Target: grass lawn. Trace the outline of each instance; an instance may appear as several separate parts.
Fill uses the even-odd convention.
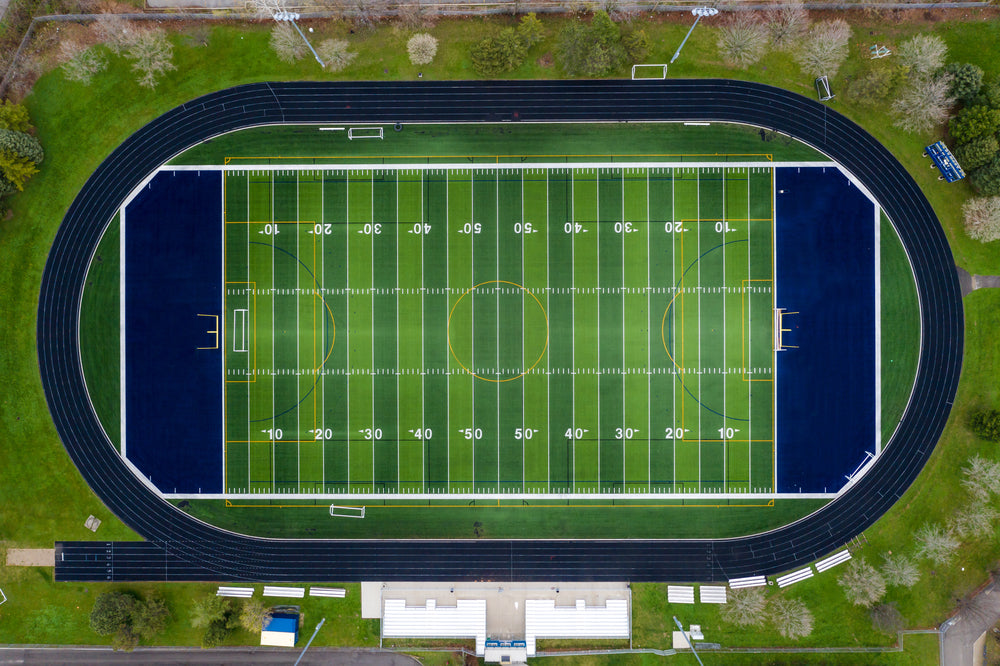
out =
[[[356,64],[335,77],[322,73],[311,60],[287,67],[270,54],[265,27],[215,26],[206,47],[185,46],[178,37],[174,71],[151,93],[130,81],[127,62],[112,57],[111,68],[88,87],[66,81],[58,71],[42,78],[27,101],[47,156],[41,171],[13,202],[13,218],[0,222],[0,293],[4,294],[4,316],[0,322],[0,373],[7,389],[0,398],[0,456],[8,473],[0,487],[0,533],[9,545],[44,547],[56,540],[95,538],[82,524],[91,512],[105,521],[96,538],[111,540],[137,538],[93,496],[64,452],[50,420],[38,377],[35,347],[35,307],[46,254],[62,216],[86,178],[119,142],[158,114],[201,94],[240,83],[278,79],[414,79],[420,70],[426,79],[473,77],[468,46],[486,33],[510,22],[508,17],[439,22],[431,31],[441,42],[436,63],[418,69],[407,62],[403,45],[411,32],[389,26],[366,36],[349,35],[347,26],[339,22],[316,23],[317,37],[347,36],[359,53]],[[941,500],[946,492],[960,498],[959,470],[973,450],[997,458],[998,446],[975,440],[962,425],[972,409],[982,406],[1000,407],[1000,389],[993,370],[1000,366],[1000,292],[976,292],[967,298],[966,365],[952,419],[928,466],[902,500],[866,534],[869,542],[861,553],[875,564],[884,550],[913,552],[912,532],[925,521],[944,521],[953,507]],[[0,583],[9,598],[0,620],[7,641],[101,643],[86,625],[86,615],[102,585],[52,584],[51,570],[0,568]],[[940,136],[940,131],[917,137],[892,128],[884,109],[869,109],[840,94],[835,108],[861,123],[901,159],[925,191],[941,219],[960,265],[977,274],[997,273],[1000,243],[982,244],[969,240],[961,229],[960,205],[970,192],[965,184],[941,184],[920,156],[923,146]],[[979,586],[998,558],[1000,536],[995,532],[964,546],[952,566],[935,568],[922,562],[923,581],[910,590],[890,589],[886,599],[897,602],[910,627],[931,626],[945,619],[957,599]],[[865,55],[871,42],[893,46],[915,32],[936,31],[947,40],[957,61],[973,61],[994,75],[1000,73],[1000,42],[997,24],[980,21],[929,25],[874,19],[857,23],[851,57],[833,83],[836,88],[870,64]],[[796,585],[788,594],[805,599],[816,616],[816,632],[801,644],[890,645],[895,638],[873,632],[864,611],[847,605],[835,582],[835,572]],[[771,54],[747,72],[717,64],[714,31],[707,25],[695,32],[670,76],[727,76],[761,81],[811,95],[812,83],[785,54]],[[923,636],[906,638],[904,653],[862,657],[822,655],[810,662],[798,655],[782,660],[773,657],[711,655],[719,663],[931,663],[937,649]],[[677,609],[666,609],[664,585],[636,592],[635,629],[637,645],[662,645],[665,619]],[[377,626],[356,620],[356,609],[340,601],[327,618],[343,618],[344,630],[316,637],[325,644],[371,645],[377,638]],[[771,633],[737,632],[722,626],[708,609],[697,605],[685,622],[701,619],[708,635],[729,644],[788,644]],[[646,61],[664,62],[689,26],[657,19],[647,23],[653,49]],[[543,17],[550,35],[533,49],[514,78],[558,77],[544,56],[552,51],[554,29],[563,19]],[[154,590],[166,596],[176,618],[182,617],[191,600],[209,590],[207,585],[129,586],[142,594]],[[195,644],[198,635],[177,619],[159,640],[175,644]],[[628,656],[599,663],[654,663],[661,658]],[[308,611],[306,632],[325,608]],[[250,636],[234,635],[233,641],[250,642]]]

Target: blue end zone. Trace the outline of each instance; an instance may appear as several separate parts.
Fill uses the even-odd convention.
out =
[[[221,174],[217,171],[200,172],[160,172],[128,206],[125,219],[126,289],[126,456],[163,493],[222,493],[222,350],[197,350],[217,344],[214,335],[205,333],[215,328],[218,321],[198,314],[221,315]]]
[[[875,344],[874,205],[837,168],[776,168],[776,306],[795,313],[785,316],[783,345],[798,347],[777,353],[777,491],[784,493],[809,492],[836,492],[847,483],[846,478],[865,460],[865,451],[875,452]]]

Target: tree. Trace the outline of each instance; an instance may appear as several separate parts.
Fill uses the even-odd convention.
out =
[[[24,184],[30,177],[39,172],[34,162],[25,157],[17,155],[10,151],[0,151],[0,171],[5,182],[11,184],[16,191],[23,191]]]
[[[994,522],[997,516],[997,511],[987,501],[974,501],[956,511],[949,522],[949,529],[958,537],[964,539],[973,539],[992,534]]]
[[[23,105],[14,103],[7,99],[0,106],[0,129],[3,129],[26,133],[33,130],[27,110]]]
[[[110,591],[99,594],[96,599],[90,615],[90,628],[99,635],[108,636],[116,634],[124,628],[131,628],[133,616],[138,602],[135,596],[124,592],[116,591]]]
[[[910,77],[897,96],[892,106],[892,110],[895,115],[894,124],[905,131],[912,132],[924,132],[947,120],[949,110],[953,105],[953,99],[949,97],[950,83],[950,75],[942,74],[937,76],[922,76]]]
[[[355,58],[357,54],[353,52],[348,51],[349,44],[346,40],[334,39],[326,39],[319,44],[317,48],[317,52],[325,64],[325,68],[332,72],[337,72],[346,68]]]
[[[438,42],[436,38],[426,33],[419,33],[412,36],[407,43],[407,49],[411,63],[415,65],[426,65],[432,62],[436,54],[438,46]]]
[[[944,64],[947,53],[947,46],[942,38],[936,35],[919,33],[903,43],[897,48],[896,56],[900,63],[912,73],[920,75],[930,75],[936,73]]]
[[[945,67],[945,71],[953,76],[951,95],[957,99],[965,101],[973,98],[978,94],[982,86],[984,73],[980,67],[969,63],[950,63]]]
[[[963,144],[981,135],[992,134],[1000,127],[1000,109],[994,109],[980,105],[964,108],[956,117],[949,120],[949,133],[957,144]]]
[[[960,544],[958,540],[952,532],[936,524],[927,523],[917,530],[916,537],[918,555],[926,558],[939,565],[945,565],[950,561]]]
[[[300,37],[289,23],[285,22],[279,22],[271,29],[270,45],[277,55],[280,60],[287,63],[293,63],[303,57],[306,51],[306,47]]]
[[[133,62],[132,69],[138,73],[138,82],[142,87],[155,88],[157,77],[176,68],[172,61],[173,55],[173,46],[162,29],[154,29],[140,32],[135,40],[125,51],[125,56]]]
[[[768,32],[756,12],[738,11],[733,14],[731,20],[719,29],[718,47],[723,59],[728,63],[745,68],[759,60],[764,53],[768,42]]]
[[[969,180],[971,185],[976,192],[983,195],[994,196],[1000,195],[1000,154],[981,167],[972,171],[969,176]],[[985,240],[985,237],[978,240]]]
[[[239,617],[240,626],[247,631],[251,633],[257,634],[261,633],[263,627],[271,618],[274,612],[261,599],[252,598],[245,601],[240,608]]]
[[[144,603],[131,594],[118,591],[102,592],[96,599],[90,617],[90,626],[97,634],[112,637],[112,647],[121,650],[132,650],[138,645],[140,638],[151,638],[163,631],[169,618],[169,611],[161,598],[151,598]]]
[[[544,29],[541,20],[537,18],[536,13],[532,12],[521,17],[517,30],[518,35],[527,48],[528,48],[541,41],[544,36]]]
[[[210,625],[217,622],[228,623],[228,619],[232,611],[232,605],[230,599],[225,597],[209,596],[196,601],[192,608],[191,617],[191,624],[196,628],[206,628]]]
[[[648,53],[650,46],[649,40],[644,30],[640,29],[629,29],[622,32],[621,43],[624,50],[626,59],[633,63],[642,61]]]
[[[133,44],[141,30],[136,23],[116,14],[101,14],[92,25],[92,29],[98,40],[106,45],[116,55],[120,55]]]
[[[869,68],[851,82],[847,90],[847,94],[862,105],[873,106],[883,104],[900,86],[904,80],[904,70],[897,64],[890,62],[885,59],[878,59],[870,62]]]
[[[796,59],[804,71],[810,76],[835,75],[848,54],[848,45],[851,35],[851,28],[843,19],[835,19],[814,24],[806,36],[800,43],[796,53]]]
[[[94,48],[85,48],[81,50],[78,44],[67,40],[60,45],[61,52],[66,59],[62,66],[64,75],[67,79],[81,83],[89,86],[93,76],[107,68],[107,61],[103,55]],[[73,48],[74,52],[70,53]]]
[[[956,147],[953,152],[956,159],[965,170],[970,171],[987,163],[1000,151],[1000,144],[994,134],[987,134],[974,138],[967,142]]]
[[[894,603],[884,603],[874,606],[869,613],[874,628],[878,631],[889,634],[895,634],[906,626],[906,621]]]
[[[852,560],[837,580],[851,604],[869,607],[876,603],[884,596],[886,587],[885,581],[880,572],[862,558]]]
[[[611,20],[606,11],[596,11],[589,24],[574,20],[561,31],[556,51],[556,58],[563,71],[569,75],[602,76],[623,66],[627,58],[619,26]]]
[[[795,47],[809,29],[809,21],[808,14],[801,0],[788,0],[774,5],[765,12],[764,22],[768,30],[771,43],[776,49],[783,50]]]
[[[767,602],[763,587],[735,589],[730,592],[728,603],[722,607],[721,613],[724,620],[738,626],[761,626],[767,618],[766,610]]]
[[[970,420],[970,428],[980,438],[990,441],[1000,441],[1000,410],[979,410],[973,414]]]
[[[962,470],[964,478],[962,483],[970,493],[974,501],[981,502],[989,501],[990,495],[1000,494],[1000,462],[986,459],[974,453]],[[1000,427],[1000,413],[991,410],[984,412],[978,412],[971,417],[974,422],[979,418],[990,418],[997,419],[993,426]],[[967,204],[977,200],[972,198]]]
[[[903,554],[894,555],[887,553],[883,555],[883,564],[881,571],[886,583],[893,586],[911,587],[919,581],[920,573],[918,568],[911,558]]]
[[[519,67],[526,56],[526,47],[513,28],[508,28],[495,35],[484,38],[473,47],[471,54],[474,68],[481,76],[490,77],[495,77]]]
[[[151,597],[143,603],[138,604],[133,615],[133,622],[132,627],[138,638],[150,639],[161,633],[165,628],[171,616],[164,600],[159,597]]]
[[[813,625],[813,616],[803,602],[797,599],[779,597],[770,602],[771,618],[780,634],[786,638],[793,640],[811,635]]]

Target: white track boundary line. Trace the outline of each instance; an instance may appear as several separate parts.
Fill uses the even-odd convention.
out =
[[[826,160],[777,162],[755,161],[687,161],[683,162],[650,160],[645,161],[599,162],[557,162],[477,163],[476,169],[499,171],[503,169],[517,170],[534,169],[570,169],[575,170],[609,168],[684,167],[695,169],[733,167],[825,167],[840,168],[836,162]],[[469,163],[399,164],[360,163],[348,165],[322,165],[329,171],[394,170],[398,171],[409,170],[429,171],[469,169]],[[315,164],[289,165],[210,165],[163,165],[151,174],[150,179],[159,171],[235,171],[251,168],[260,171],[295,171],[315,169]],[[133,196],[146,185],[146,181],[133,191]],[[859,183],[859,188],[868,193]]]

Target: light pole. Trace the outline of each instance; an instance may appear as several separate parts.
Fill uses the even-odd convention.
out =
[[[713,16],[719,13],[719,9],[708,7],[697,7],[692,10],[692,14],[696,16],[696,20],[688,32],[670,61],[671,65],[679,56],[681,50],[701,18],[707,16]]]
[[[325,63],[321,59],[301,30],[295,22],[299,17],[298,13],[281,11],[273,13],[273,18],[279,22],[286,21],[292,24],[293,26],[305,42],[307,46],[314,56],[317,61],[321,66],[325,67]]]
[[[704,666],[696,650],[695,651],[693,640],[690,639],[687,632],[685,632],[681,623],[676,616],[673,616],[673,619],[676,625],[681,632],[685,640],[688,644],[697,660],[700,666]]]

